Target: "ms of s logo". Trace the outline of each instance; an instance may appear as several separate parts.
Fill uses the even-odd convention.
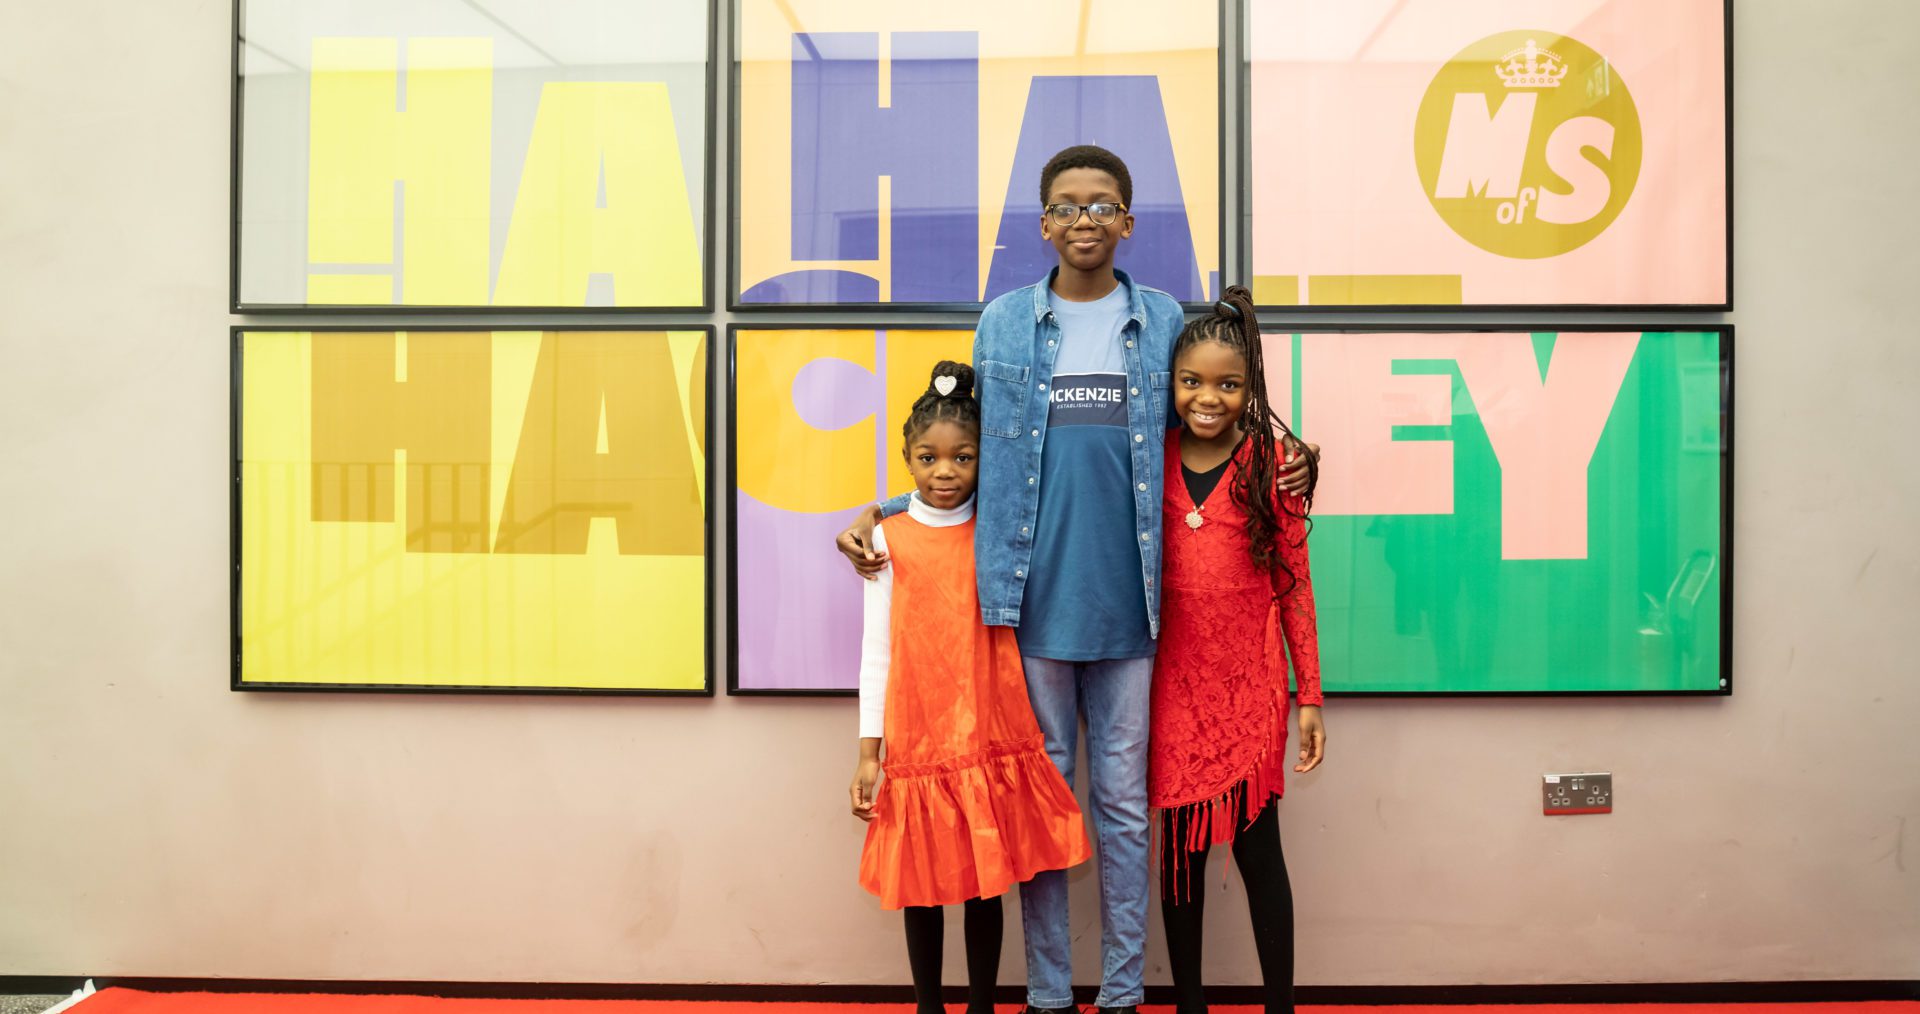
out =
[[[1643,159],[1639,116],[1627,87],[1601,55],[1574,39],[1534,30],[1495,34],[1472,44],[1443,66],[1428,88],[1415,119],[1415,157],[1422,188],[1438,213],[1459,236],[1492,253],[1510,258],[1546,258],[1570,252],[1599,235],[1615,219],[1631,195]]]

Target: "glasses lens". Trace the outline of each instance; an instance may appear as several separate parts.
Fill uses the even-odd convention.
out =
[[[1087,207],[1087,211],[1094,223],[1102,226],[1111,224],[1117,219],[1120,207],[1118,204],[1102,202],[1093,204]]]
[[[1064,227],[1070,226],[1076,222],[1079,216],[1079,206],[1071,204],[1056,204],[1048,206],[1047,210],[1053,222],[1057,225]]]

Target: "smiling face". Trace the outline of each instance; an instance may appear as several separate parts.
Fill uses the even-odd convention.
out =
[[[912,438],[903,452],[908,469],[923,500],[933,507],[947,509],[959,506],[973,493],[977,479],[978,459],[977,434],[967,427],[948,420],[934,422]]]
[[[1183,351],[1174,364],[1174,407],[1192,436],[1208,442],[1237,440],[1237,425],[1246,407],[1248,365],[1243,354],[1220,341],[1202,340]]]
[[[1130,236],[1134,221],[1130,212],[1123,211],[1112,223],[1104,226],[1094,223],[1090,214],[1083,212],[1073,225],[1065,227],[1055,224],[1043,209],[1041,220],[1042,236],[1053,245],[1064,267],[1085,273],[1110,269],[1120,240]],[[1045,203],[1087,205],[1104,202],[1122,204],[1119,182],[1109,172],[1091,168],[1075,168],[1062,171],[1053,179]]]

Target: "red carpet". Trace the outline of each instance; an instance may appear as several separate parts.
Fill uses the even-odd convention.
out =
[[[110,987],[70,1009],[81,1014],[912,1014],[909,1004],[752,1003],[618,1000],[528,1000],[456,999],[431,997],[298,994],[149,993]],[[1864,1002],[1788,1004],[1602,1004],[1519,1006],[1301,1006],[1299,1011],[1320,1014],[1362,1014],[1369,1011],[1396,1014],[1920,1014],[1920,1002]],[[1260,1014],[1257,1006],[1214,1006],[1218,1014]],[[1142,1014],[1170,1014],[1171,1007],[1142,1006]],[[1018,1005],[1001,1005],[1006,1014],[1019,1010]],[[949,1011],[959,1012],[961,1005],[949,1005]]]

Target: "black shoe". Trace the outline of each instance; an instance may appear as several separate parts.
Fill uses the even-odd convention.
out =
[[[1098,1014],[1137,1014],[1137,1008],[1134,1004],[1116,1007],[1098,1007]]]
[[[1074,1005],[1056,1008],[1042,1008],[1028,1004],[1022,1014],[1079,1014],[1079,1009]]]

